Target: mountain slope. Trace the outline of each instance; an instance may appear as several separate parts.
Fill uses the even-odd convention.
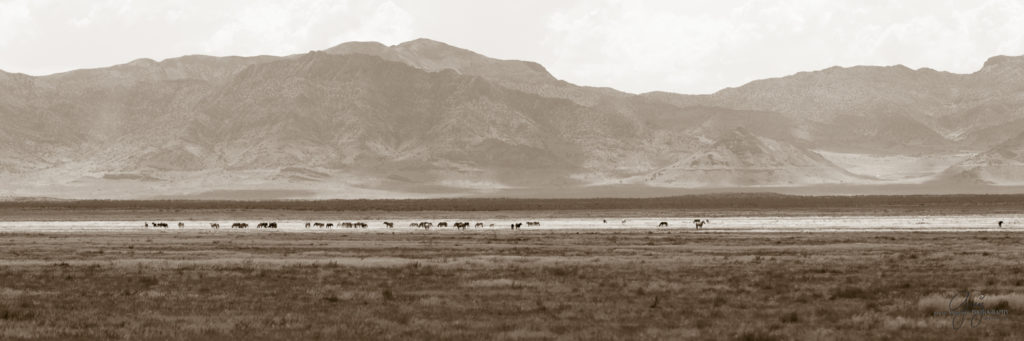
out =
[[[1024,185],[1024,131],[1016,136],[984,152],[975,155],[946,169],[936,181],[940,182],[975,183],[1012,185]]]
[[[1024,73],[1024,57],[992,57],[979,71],[971,74],[955,74],[926,69],[912,70],[903,66],[834,68],[811,72],[802,72],[791,76],[755,81],[736,88],[725,89],[711,95],[691,96],[663,93],[651,93],[644,96],[682,106],[709,105],[738,109],[776,112],[793,118],[798,124],[818,133],[807,138],[816,142],[817,147],[836,151],[874,153],[938,153],[954,150],[985,150],[1003,141],[1024,124],[1020,120],[1024,115],[1020,108],[1024,95]]]
[[[434,72],[448,69],[466,75],[480,76],[508,88],[549,97],[569,99],[582,105],[593,105],[610,98],[622,98],[630,95],[611,89],[581,87],[556,79],[541,65],[533,62],[514,60],[502,60],[490,58],[471,51],[451,46],[441,42],[421,38],[390,47],[376,42],[349,42],[324,50],[329,54],[363,54],[376,56],[386,60],[400,62],[419,69]]]
[[[649,185],[687,187],[711,186],[716,187],[734,187],[771,185],[844,184],[864,179],[845,171],[818,154],[786,142],[753,135],[741,127],[712,137],[696,152],[684,157],[677,162],[653,172],[644,182]]]
[[[586,186],[618,184],[673,188],[889,184],[899,179],[928,179],[922,170],[949,168],[933,176],[936,184],[950,182],[997,185],[1024,184],[1020,176],[1024,120],[1024,57],[994,57],[978,72],[966,75],[895,67],[834,68],[759,81],[709,95],[694,96],[666,93],[630,94],[608,89],[579,86],[557,79],[537,63],[495,59],[439,42],[421,39],[393,46],[376,43],[345,43],[323,51],[289,56],[227,57],[188,56],[160,61],[141,59],[122,65],[38,77],[0,72],[0,175],[2,191],[25,196],[140,197],[262,191],[312,197],[447,195],[507,189],[576,189]],[[908,176],[885,174],[884,179],[869,166],[849,166],[859,160],[922,160],[926,166],[907,165]]]

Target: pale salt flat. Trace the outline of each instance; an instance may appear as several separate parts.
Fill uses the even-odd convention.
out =
[[[0,221],[0,232],[77,232],[100,231],[108,232],[150,230],[172,231],[191,230],[211,230],[210,223],[220,223],[219,231],[239,233],[261,231],[333,233],[338,232],[423,231],[423,229],[409,227],[410,223],[428,221],[435,225],[430,231],[453,231],[453,222],[464,221],[472,224],[466,231],[509,230],[512,223],[523,223],[520,230],[554,230],[577,229],[583,230],[640,229],[657,229],[660,222],[667,222],[670,227],[659,229],[694,230],[693,217],[629,218],[623,223],[622,218],[608,218],[606,224],[602,219],[586,218],[571,218],[474,220],[461,218],[453,215],[450,219],[394,220],[361,220],[370,226],[364,229],[334,227],[333,229],[315,228],[304,228],[306,221],[277,221],[279,228],[275,230],[255,229],[257,221],[237,221],[248,223],[250,228],[242,230],[229,227],[236,221],[196,221],[183,220],[185,228],[177,228],[178,221],[167,221],[169,228],[145,227],[145,221]],[[769,216],[761,217],[715,217],[699,231],[706,232],[841,232],[930,231],[939,232],[962,231],[1024,231],[1024,214],[1009,215],[856,216],[814,216],[792,217]],[[395,225],[394,229],[386,229],[382,221],[392,221]],[[527,226],[526,221],[539,221],[541,226]],[[449,227],[437,228],[437,222],[447,221]],[[483,228],[471,227],[478,222],[486,224]],[[337,224],[345,221],[325,221],[320,222]],[[1004,221],[1003,227],[998,227],[997,221]]]

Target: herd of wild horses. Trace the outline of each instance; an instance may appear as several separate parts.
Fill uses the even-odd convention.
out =
[[[346,222],[338,223],[306,222],[304,227],[308,229],[313,228],[330,229],[336,226],[340,228],[367,228],[369,225],[363,222]],[[274,229],[278,228],[278,222],[261,222],[255,225],[257,229]],[[436,225],[431,222],[424,221],[419,223],[413,222],[408,227],[421,228],[428,230]],[[470,222],[455,222],[451,225],[458,230],[466,230],[471,224]],[[164,222],[146,222],[145,227],[156,227],[169,228],[168,224]],[[708,220],[694,219],[693,223],[698,230],[710,222]],[[249,223],[236,222],[231,225],[231,228],[235,228],[244,229],[249,227]],[[520,222],[510,224],[510,228],[513,230],[519,230],[524,223]],[[526,226],[539,226],[542,224],[537,221],[527,221]],[[387,228],[394,228],[394,222],[384,221],[383,226]],[[486,226],[483,222],[477,222],[472,226],[476,228],[482,228]],[[220,223],[209,223],[211,229],[220,229]],[[438,222],[435,227],[448,227],[448,222]],[[658,227],[669,227],[669,222],[663,221],[658,224]],[[178,228],[184,228],[185,224],[182,221],[177,223]],[[607,224],[607,219],[603,219],[603,223]],[[626,224],[626,220],[622,220],[622,224]],[[493,223],[488,227],[496,227]]]

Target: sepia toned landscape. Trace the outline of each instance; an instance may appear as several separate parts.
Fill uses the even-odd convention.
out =
[[[586,0],[532,1],[392,0],[44,1],[0,0],[0,340],[1024,340],[1024,25],[1024,2],[1015,0],[925,2]]]

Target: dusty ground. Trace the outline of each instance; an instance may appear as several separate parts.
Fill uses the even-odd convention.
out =
[[[607,230],[437,231],[294,233],[248,230],[193,231],[172,229],[122,232],[56,233],[0,233],[0,339],[466,339],[723,339],[727,340],[1024,339],[1024,232],[954,232],[717,233],[712,229]],[[947,312],[955,291],[970,290],[974,308],[1006,313],[954,327],[955,319],[934,314]]]

